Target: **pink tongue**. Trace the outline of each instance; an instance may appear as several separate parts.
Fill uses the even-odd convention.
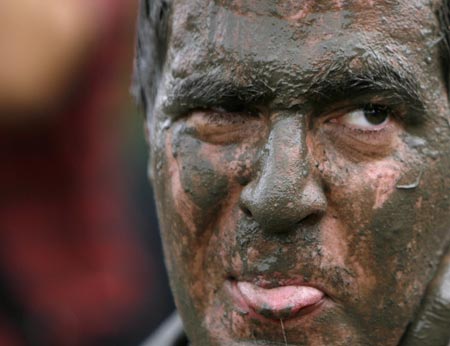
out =
[[[305,307],[318,303],[323,298],[324,294],[322,291],[308,286],[283,286],[270,289],[265,289],[247,282],[238,282],[237,285],[246,303],[257,312],[270,310],[272,314],[277,315],[289,310],[294,313]]]

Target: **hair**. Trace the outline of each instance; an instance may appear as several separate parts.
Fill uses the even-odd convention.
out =
[[[132,87],[131,91],[137,103],[143,110],[146,114],[148,110],[152,110],[163,68],[167,52],[170,33],[169,19],[171,10],[171,4],[170,0],[140,0],[137,27],[136,49],[134,67],[134,73]]]
[[[138,105],[141,107],[146,115],[148,111],[152,111],[167,52],[170,35],[170,28],[171,0],[140,0],[139,14],[137,28],[137,38],[132,93]],[[441,52],[442,70],[445,77],[445,82],[450,99],[450,0],[443,0],[436,12],[440,26],[440,37],[438,42]]]

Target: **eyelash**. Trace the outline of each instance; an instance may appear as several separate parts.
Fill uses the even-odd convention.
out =
[[[347,105],[333,109],[329,110],[323,111],[315,118],[321,118],[325,120],[322,122],[327,122],[332,120],[341,118],[353,112],[361,111],[365,111],[382,112],[386,113],[389,118],[395,121],[402,122],[406,121],[406,110],[404,106],[394,105],[390,105],[385,103],[379,102],[366,102],[364,103],[359,103],[355,105]]]
[[[241,106],[240,107],[224,108],[220,107],[202,108],[196,108],[185,113],[188,117],[192,114],[199,112],[206,114],[207,118],[212,121],[235,120],[237,116],[242,119],[249,118],[254,118],[261,117],[269,113],[257,107],[248,108]],[[404,121],[404,117],[403,112],[397,110],[393,107],[379,102],[375,103],[368,102],[366,103],[361,103],[356,106],[350,106],[339,108],[338,110],[322,112],[317,115],[312,114],[311,120],[323,118],[324,120],[320,123],[325,123],[333,121],[333,119],[339,119],[350,113],[370,107],[373,109],[377,109],[386,112],[388,117],[393,120]],[[358,133],[371,133],[380,131],[383,129],[365,129],[339,124],[343,127],[351,131]]]

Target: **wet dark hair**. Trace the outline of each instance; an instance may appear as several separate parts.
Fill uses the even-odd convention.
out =
[[[153,108],[153,103],[156,96],[157,88],[160,79],[168,48],[168,44],[170,33],[169,19],[171,9],[170,0],[140,0],[139,9],[139,15],[137,25],[137,36],[132,92],[138,104],[145,113]]]
[[[153,105],[156,95],[158,84],[160,80],[168,48],[168,44],[170,36],[170,26],[171,0],[140,0],[139,14],[137,28],[137,40],[135,60],[135,68],[132,88],[132,92],[138,104],[146,114],[153,109]],[[443,0],[436,13],[440,23],[440,27],[441,35],[438,43],[441,48],[441,54],[443,73],[446,77],[446,84],[448,92],[450,93],[450,0]]]

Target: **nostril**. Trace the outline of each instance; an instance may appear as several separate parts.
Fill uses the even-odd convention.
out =
[[[322,213],[311,213],[301,220],[297,222],[297,225],[310,226],[311,226],[318,223],[322,216]]]
[[[251,212],[248,208],[244,207],[241,207],[242,210],[244,214],[248,217],[252,217],[252,213]]]

